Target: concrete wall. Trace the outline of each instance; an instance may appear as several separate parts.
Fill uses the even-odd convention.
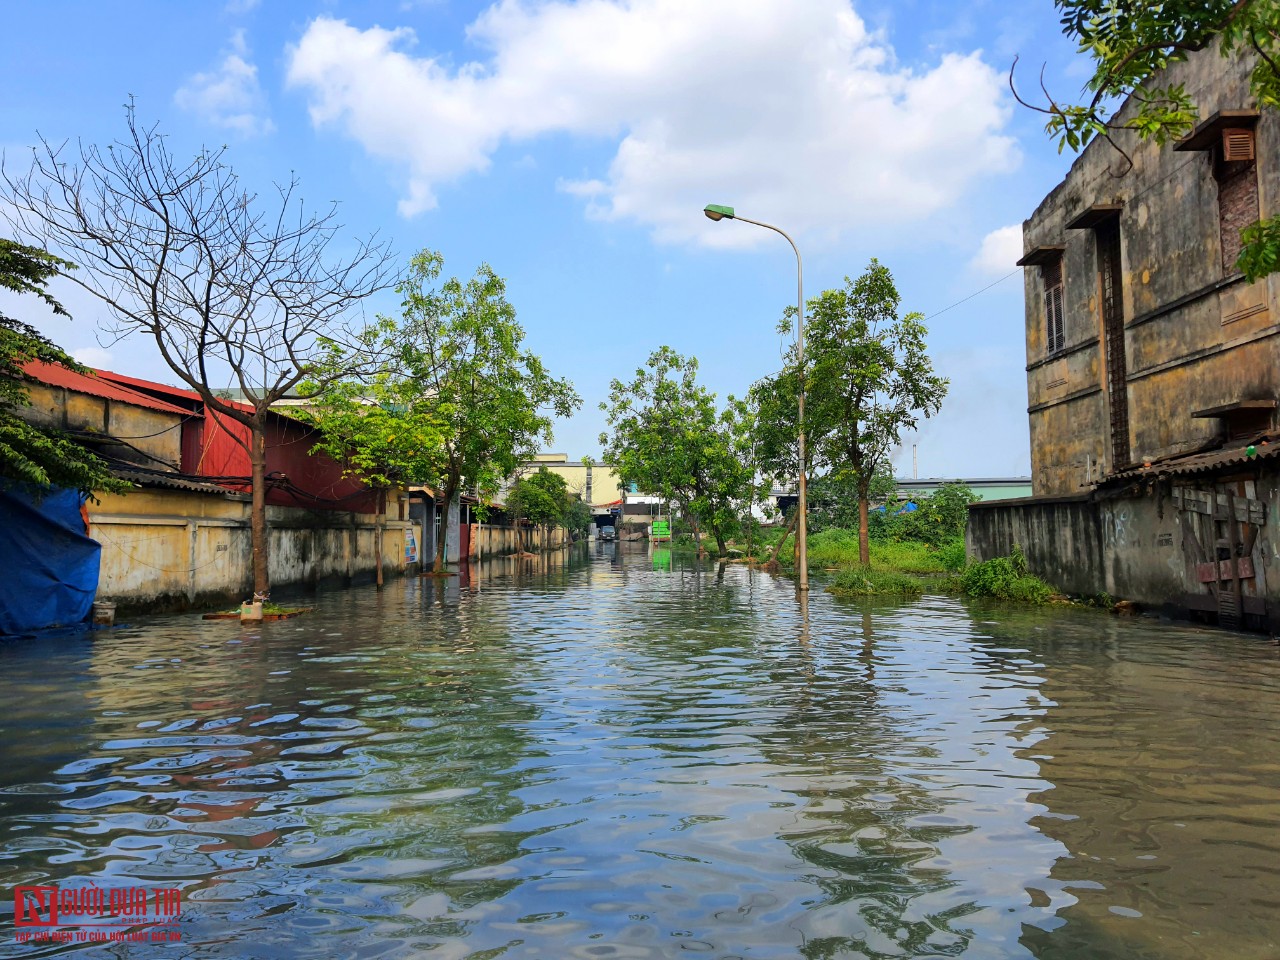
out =
[[[1250,574],[1242,582],[1243,604],[1246,614],[1280,616],[1280,469],[1271,461],[1248,472],[1213,477],[1202,475],[1167,477],[1128,491],[1128,495],[1103,498],[1095,495],[972,504],[965,541],[970,559],[983,560],[1010,553],[1015,543],[1022,548],[1030,570],[1065,592],[1082,595],[1104,593],[1174,612],[1215,610],[1212,588],[1199,577],[1203,560],[1232,535],[1226,521],[1179,508],[1174,494],[1182,490],[1200,491],[1216,496],[1229,491],[1238,501],[1261,505],[1262,524],[1236,523],[1235,537],[1250,565]]]
[[[966,539],[967,556],[973,560],[985,560],[1010,554],[1016,545],[1025,554],[1030,570],[1065,592],[1084,595],[1101,592],[1106,581],[1102,561],[1103,540],[1098,504],[1086,496],[1044,499],[1008,500],[990,504],[981,502],[970,507]]]
[[[1096,204],[1119,204],[1130,460],[1138,464],[1203,448],[1223,430],[1219,420],[1191,418],[1192,412],[1245,399],[1274,398],[1280,388],[1280,329],[1277,323],[1280,275],[1249,285],[1224,262],[1218,191],[1211,151],[1181,152],[1122,132],[1119,142],[1133,159],[1133,168],[1107,142],[1095,141],[1077,158],[1068,175],[1024,224],[1024,249],[1063,245],[1065,348],[1050,356],[1046,345],[1044,290],[1041,269],[1030,266],[1025,273],[1027,373],[1034,491],[1037,497],[1082,491],[1119,465],[1111,463],[1108,386],[1106,382],[1096,241],[1093,229],[1067,229],[1067,223]],[[1248,85],[1252,57],[1221,58],[1213,48],[1172,66],[1160,81],[1183,85],[1204,119],[1219,111],[1255,107]],[[1256,126],[1258,203],[1263,218],[1280,212],[1280,115],[1264,108]],[[1127,104],[1120,113],[1121,122],[1136,111]]]
[[[154,469],[180,469],[183,416],[35,382],[28,382],[23,385],[28,391],[32,406],[22,409],[23,418],[38,426],[126,439],[131,446],[114,445],[109,448],[111,456]]]
[[[101,503],[90,506],[90,535],[103,545],[98,598],[116,601],[123,609],[178,609],[239,601],[252,595],[252,563],[248,503],[239,497],[166,489],[146,489],[123,495],[100,494]],[[311,511],[290,507],[268,507],[272,588],[281,592],[373,578],[377,567],[375,517],[365,514]],[[381,541],[384,577],[404,573],[404,521],[386,519]]]
[[[507,526],[498,526],[486,524],[472,524],[470,559],[481,559],[511,554],[517,552],[519,545],[516,528]],[[568,543],[567,531],[556,526],[545,539],[541,530],[525,528],[523,536],[524,548],[532,553],[561,547]]]

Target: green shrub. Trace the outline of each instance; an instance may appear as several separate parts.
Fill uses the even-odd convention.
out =
[[[936,557],[942,568],[949,572],[958,572],[964,569],[967,559],[964,539],[957,539],[946,543],[937,550]]]
[[[809,536],[807,544],[809,565],[813,567],[859,566],[858,536],[856,530],[849,530],[841,528],[830,528]]]
[[[838,596],[919,598],[924,592],[924,584],[915,577],[891,571],[881,571],[870,568],[855,568],[841,571],[828,588],[828,592]]]
[[[1028,573],[1025,558],[1016,544],[1011,555],[972,564],[965,569],[959,578],[963,592],[970,597],[984,597],[1038,604],[1046,603],[1054,593],[1053,588],[1040,578]]]

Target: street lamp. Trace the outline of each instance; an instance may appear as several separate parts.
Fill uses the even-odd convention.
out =
[[[783,236],[791,246],[797,258],[797,354],[799,381],[798,408],[798,457],[799,461],[797,543],[799,555],[799,589],[806,592],[809,588],[807,562],[807,480],[804,419],[805,386],[804,371],[804,312],[802,259],[794,240],[784,231],[776,226],[747,218],[736,214],[733,207],[709,203],[704,209],[705,216],[714,221],[725,219],[735,219],[771,230]]]

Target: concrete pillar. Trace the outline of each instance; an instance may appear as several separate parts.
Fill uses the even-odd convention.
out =
[[[447,563],[456,563],[460,561],[460,498],[456,495],[453,500],[448,504],[446,518],[446,550],[445,559]]]

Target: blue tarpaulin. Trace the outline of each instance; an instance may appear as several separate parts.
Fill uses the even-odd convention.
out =
[[[101,545],[86,535],[81,509],[84,498],[74,490],[52,490],[37,496],[20,489],[0,486],[0,561],[4,566],[0,579],[0,635],[24,634],[55,626],[67,626],[85,621],[89,616],[98,585]]]

